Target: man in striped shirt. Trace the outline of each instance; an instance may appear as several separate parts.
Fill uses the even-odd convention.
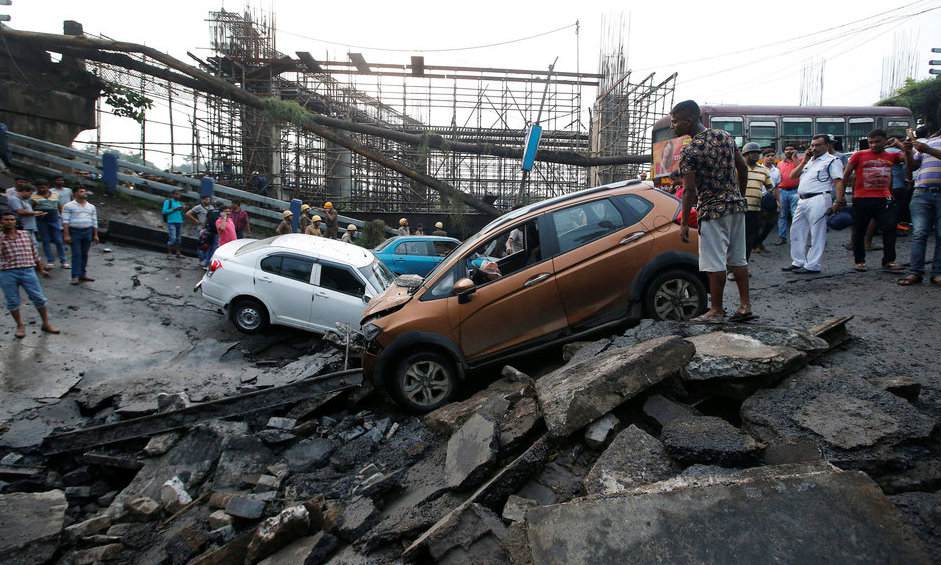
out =
[[[751,253],[758,244],[764,221],[761,206],[762,197],[766,191],[773,188],[770,171],[759,163],[761,150],[757,143],[751,142],[743,146],[742,153],[748,169],[745,196],[747,204],[746,215],[746,260],[750,259]],[[729,276],[730,280],[734,280],[734,276]]]
[[[16,324],[15,338],[20,339],[25,337],[26,331],[19,308],[21,303],[20,288],[24,289],[42,317],[42,331],[51,334],[58,334],[59,330],[50,324],[46,305],[47,301],[36,273],[36,269],[41,267],[40,259],[29,234],[16,228],[17,215],[8,211],[0,215],[0,226],[3,230],[0,234],[0,284],[5,300],[6,306]]]
[[[908,139],[903,144],[904,151],[908,157],[907,161],[914,172],[914,187],[910,207],[913,225],[910,255],[910,268],[911,274],[899,280],[898,284],[905,286],[920,284],[924,278],[928,235],[933,228],[935,236],[934,254],[930,280],[934,285],[941,285],[941,131],[936,131],[933,135],[924,141]],[[941,109],[939,109],[937,123],[941,123]],[[913,149],[917,152],[912,154]]]
[[[70,244],[72,253],[72,262],[71,271],[72,277],[71,284],[76,285],[82,282],[91,282],[95,280],[87,276],[87,268],[88,254],[92,241],[99,242],[97,212],[95,206],[87,201],[87,192],[85,188],[80,187],[74,190],[74,200],[63,207],[62,219],[65,243]]]

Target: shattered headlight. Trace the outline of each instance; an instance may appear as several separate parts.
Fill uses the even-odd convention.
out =
[[[367,343],[374,341],[381,333],[382,329],[378,326],[372,323],[368,323],[362,327],[362,332]]]

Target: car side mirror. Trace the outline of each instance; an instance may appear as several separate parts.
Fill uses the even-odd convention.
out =
[[[453,289],[454,294],[458,297],[459,303],[463,304],[469,302],[473,293],[476,291],[476,284],[469,278],[462,278],[455,283]]]

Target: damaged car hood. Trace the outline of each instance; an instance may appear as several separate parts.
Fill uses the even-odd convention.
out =
[[[403,275],[395,279],[394,283],[387,288],[382,294],[370,300],[363,313],[364,320],[399,308],[410,300],[423,282],[423,278],[413,275]]]

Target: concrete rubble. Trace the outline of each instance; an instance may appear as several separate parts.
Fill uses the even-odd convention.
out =
[[[389,405],[381,395],[331,394],[225,420],[207,420],[166,433],[53,459],[30,447],[0,452],[0,530],[16,528],[16,537],[2,536],[0,555],[32,556],[34,563],[387,564],[413,562],[520,564],[767,561],[857,563],[926,563],[941,547],[937,491],[941,486],[941,449],[937,437],[932,391],[904,377],[858,376],[816,364],[832,345],[808,331],[752,325],[700,325],[644,322],[620,335],[566,346],[566,363],[535,379],[510,365],[466,397],[419,418]],[[124,408],[152,411],[198,406],[189,395],[165,391],[164,395],[129,399]],[[286,381],[307,375],[305,367],[290,364]],[[110,419],[123,422],[113,406],[103,405]],[[10,517],[25,513],[36,518],[13,523]]]

